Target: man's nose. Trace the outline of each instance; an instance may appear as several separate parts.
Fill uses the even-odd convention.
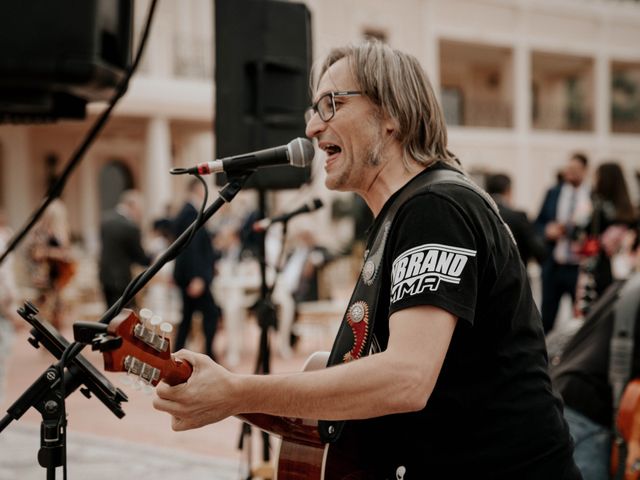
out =
[[[326,123],[320,119],[320,117],[317,112],[313,112],[307,123],[305,133],[308,138],[313,138],[316,136],[326,128]]]

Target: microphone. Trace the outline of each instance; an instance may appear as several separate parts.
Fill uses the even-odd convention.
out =
[[[310,140],[303,138],[297,138],[285,145],[262,150],[201,163],[191,168],[177,168],[171,169],[170,174],[195,174],[204,175],[222,172],[239,174],[248,173],[260,167],[283,165],[290,165],[296,167],[305,167],[311,164],[314,156],[314,147]]]
[[[270,218],[265,218],[261,220],[254,222],[253,226],[253,230],[257,232],[262,232],[268,229],[274,223],[286,222],[297,215],[314,211],[322,207],[324,203],[319,198],[315,198],[301,207],[293,211]]]

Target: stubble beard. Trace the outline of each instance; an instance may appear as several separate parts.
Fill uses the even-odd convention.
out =
[[[371,168],[380,165],[382,158],[383,143],[378,137],[373,145],[369,145],[367,149],[363,154],[363,158],[362,162],[358,162],[352,161],[343,171],[339,172],[337,178],[332,179],[330,175],[327,176],[325,183],[326,187],[331,190],[342,191],[352,191],[355,185],[350,185],[349,180],[355,175],[362,177],[364,173],[361,169]],[[353,172],[353,168],[358,168],[358,172]]]
[[[375,167],[381,164],[382,158],[383,143],[378,137],[374,144],[370,146],[367,150],[364,164],[368,167]]]
[[[328,189],[340,191],[353,191],[354,185],[349,185],[349,181],[353,173],[351,170],[358,167],[359,171],[354,173],[359,177],[363,177],[364,172],[359,169],[379,166],[382,160],[382,154],[384,147],[384,143],[380,136],[380,123],[376,118],[370,119],[370,126],[372,129],[372,142],[368,144],[361,163],[357,161],[354,157],[350,164],[344,170],[340,172],[338,177],[332,181],[328,175],[325,184]]]

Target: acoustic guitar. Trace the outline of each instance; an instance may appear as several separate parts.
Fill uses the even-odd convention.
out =
[[[621,437],[623,444],[613,443],[611,459],[612,474],[612,478],[622,478],[625,480],[640,480],[640,379],[635,379],[630,382],[625,389],[621,399],[616,419],[616,425]],[[618,469],[624,469],[622,476],[618,475]]]
[[[270,434],[280,437],[281,443],[276,468],[278,480],[312,480],[335,479],[354,480],[379,478],[366,455],[359,453],[362,449],[348,438],[333,444],[325,444],[320,439],[317,420],[282,417],[253,413],[238,415],[240,419]],[[123,309],[121,313],[110,322],[105,333],[98,336],[92,347],[102,351],[105,371],[126,372],[148,387],[155,386],[161,381],[174,385],[187,381],[193,371],[190,364],[176,359],[171,355],[170,342],[166,335],[171,330],[155,317],[141,321],[132,310]],[[312,355],[305,364],[305,370],[325,368],[329,352],[321,352]]]

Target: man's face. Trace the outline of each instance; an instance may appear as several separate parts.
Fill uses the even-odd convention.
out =
[[[572,185],[579,186],[583,181],[585,177],[586,173],[586,167],[578,160],[574,158],[571,158],[568,163],[565,169],[564,176],[565,174],[565,180]]]
[[[328,189],[366,193],[380,171],[382,144],[382,126],[376,115],[376,108],[366,96],[336,97],[335,99],[336,114],[327,122],[322,121],[318,114],[313,114],[307,125],[306,133],[309,138],[317,138],[319,147],[327,154],[325,164],[326,178],[325,183]],[[343,58],[331,66],[325,73],[319,83],[314,102],[325,93],[341,91],[358,91],[359,87],[350,70],[348,60]]]

